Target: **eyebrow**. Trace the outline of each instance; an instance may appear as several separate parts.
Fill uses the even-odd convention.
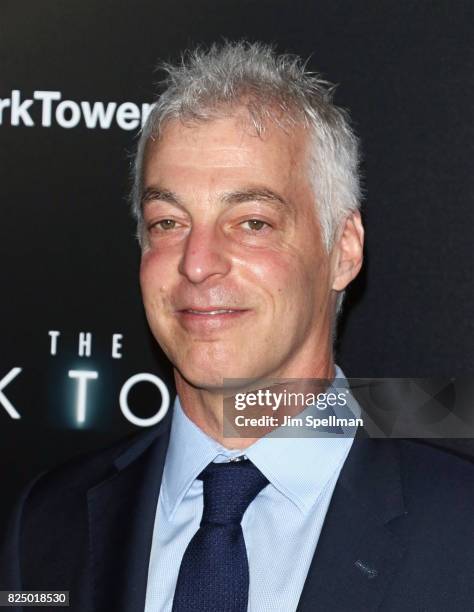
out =
[[[236,204],[251,201],[261,201],[272,202],[287,206],[286,200],[279,194],[265,187],[259,188],[257,187],[234,191],[224,194],[223,201],[228,204]]]
[[[259,201],[272,202],[287,207],[288,203],[280,194],[270,189],[263,187],[252,187],[247,189],[241,189],[225,193],[221,196],[221,200],[225,203],[230,205],[253,201]],[[149,201],[158,200],[172,204],[182,206],[179,197],[172,191],[155,186],[150,186],[145,189],[142,196],[141,201],[142,209]]]
[[[142,209],[145,204],[153,200],[158,200],[166,202],[173,204],[180,205],[179,199],[177,195],[171,191],[157,187],[152,186],[146,188],[142,194],[141,203]]]

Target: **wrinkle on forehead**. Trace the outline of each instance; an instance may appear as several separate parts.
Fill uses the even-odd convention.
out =
[[[238,115],[202,122],[184,123],[178,120],[172,120],[165,124],[160,139],[147,143],[146,158],[149,162],[151,157],[162,166],[172,165],[179,167],[192,166],[196,168],[231,168],[268,167],[269,163],[285,174],[296,168],[307,168],[308,164],[303,162],[308,150],[307,131],[301,126],[296,126],[291,134],[275,125],[263,134],[259,134]],[[160,153],[166,148],[166,155]]]
[[[244,147],[234,146],[220,147],[196,145],[175,145],[167,144],[167,157],[160,162],[164,165],[171,163],[177,166],[187,166],[191,164],[197,168],[207,168],[211,167],[220,168],[245,167],[258,165],[258,161],[255,157],[249,158],[249,151]],[[184,152],[187,155],[185,160],[183,156]],[[192,158],[189,153],[193,153]]]

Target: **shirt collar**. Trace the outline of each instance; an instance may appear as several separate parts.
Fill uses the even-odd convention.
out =
[[[169,446],[163,475],[162,496],[165,511],[171,519],[186,493],[198,475],[211,461],[224,461],[245,454],[277,489],[291,501],[303,513],[309,512],[316,502],[333,475],[340,469],[352,445],[353,436],[344,435],[327,437],[315,436],[314,432],[307,431],[308,438],[303,431],[298,437],[277,437],[271,434],[260,439],[243,451],[227,449],[208,436],[186,416],[177,397],[175,401]],[[345,387],[348,391],[348,406],[353,416],[360,416],[360,409],[354,397],[350,394],[347,381],[341,369],[336,366],[337,388]],[[320,413],[315,406],[310,406],[298,416],[314,415],[320,417]],[[282,435],[282,428],[279,428],[278,436]]]
[[[169,446],[167,453],[163,475],[162,494],[164,508],[170,518],[172,518],[177,508],[191,485],[197,477],[209,463],[217,459],[223,461],[242,455],[242,450],[231,450],[227,449],[205,433],[187,417],[182,408],[178,396],[174,404]]]

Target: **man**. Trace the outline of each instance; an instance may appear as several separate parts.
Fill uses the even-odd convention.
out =
[[[361,269],[364,234],[360,216],[357,143],[344,112],[332,103],[329,85],[303,69],[302,63],[259,44],[229,44],[188,54],[181,65],[168,68],[167,88],[157,102],[142,133],[136,158],[133,198],[142,253],[140,277],[146,313],[153,334],[173,364],[178,395],[172,418],[126,442],[38,477],[21,498],[5,547],[2,589],[70,590],[71,608],[82,611],[150,611],[255,612],[470,610],[474,603],[471,465],[444,452],[411,442],[347,437],[224,437],[223,396],[228,379],[339,379],[344,386],[344,375],[333,363],[332,334],[344,291]]]

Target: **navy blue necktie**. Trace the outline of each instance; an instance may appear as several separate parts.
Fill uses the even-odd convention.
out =
[[[200,527],[191,540],[183,556],[173,602],[173,612],[246,612],[248,605],[249,573],[247,554],[241,524],[241,520],[248,506],[268,482],[261,472],[248,460],[223,463],[210,463],[198,478],[203,480],[203,512]]]

